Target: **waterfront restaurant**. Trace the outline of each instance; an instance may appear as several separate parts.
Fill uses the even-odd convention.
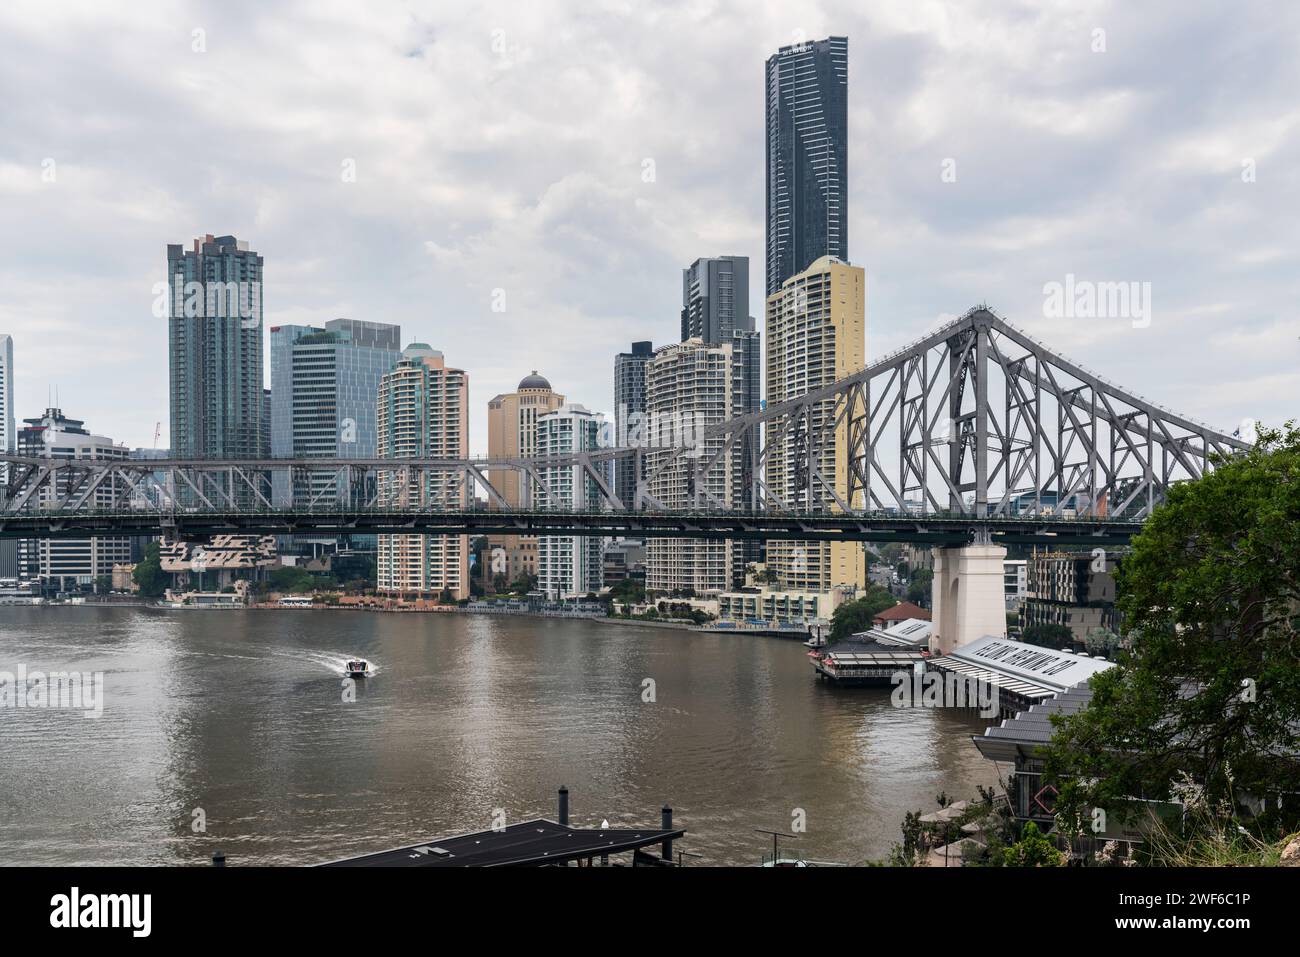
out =
[[[932,627],[929,621],[905,620],[890,628],[876,627],[825,647],[815,647],[809,654],[814,670],[820,678],[839,684],[888,684],[898,672],[910,672],[928,656],[927,646]]]

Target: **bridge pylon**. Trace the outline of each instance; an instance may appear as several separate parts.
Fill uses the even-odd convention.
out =
[[[936,546],[932,549],[934,558],[932,592],[933,624],[930,643],[931,654],[942,655],[987,635],[1006,637],[1006,622],[1004,576],[1005,547],[984,542],[953,547]]]

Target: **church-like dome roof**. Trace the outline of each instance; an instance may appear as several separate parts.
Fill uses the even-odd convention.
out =
[[[548,380],[533,370],[530,374],[520,381],[517,391],[532,390],[540,390],[551,391],[551,385]]]

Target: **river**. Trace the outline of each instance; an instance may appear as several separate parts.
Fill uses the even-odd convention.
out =
[[[211,611],[66,606],[0,608],[0,670],[104,672],[103,713],[90,719],[71,709],[0,708],[0,864],[202,864],[219,847],[231,865],[314,863],[492,826],[493,822],[555,816],[555,791],[569,786],[574,825],[657,825],[661,804],[672,804],[692,864],[756,864],[771,844],[753,828],[788,831],[802,819],[806,831],[781,845],[810,859],[855,863],[886,856],[907,810],[936,810],[935,796],[976,797],[976,786],[996,783],[996,771],[969,742],[988,722],[964,712],[891,708],[889,689],[834,688],[815,680],[802,644],[784,639],[541,618],[298,610]],[[354,701],[343,700],[343,662],[352,655],[371,659],[378,673],[358,685]]]

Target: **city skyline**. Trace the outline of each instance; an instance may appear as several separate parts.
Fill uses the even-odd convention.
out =
[[[1101,4],[1092,16],[1019,18],[995,9],[901,22],[897,14],[831,4],[793,24],[775,7],[739,19],[718,11],[701,30],[665,28],[629,42],[625,24],[590,18],[569,33],[542,28],[548,8],[485,19],[462,12],[351,21],[343,8],[309,17],[307,29],[323,37],[350,35],[349,97],[313,99],[274,114],[190,111],[175,134],[161,135],[178,99],[220,85],[283,107],[302,49],[269,57],[277,16],[260,12],[256,32],[220,11],[161,13],[117,32],[158,52],[148,71],[119,63],[115,37],[96,37],[115,66],[79,108],[106,121],[68,130],[54,121],[74,90],[62,74],[7,108],[6,127],[27,149],[0,162],[0,192],[23,231],[5,237],[0,331],[15,337],[16,417],[37,414],[55,387],[69,408],[94,408],[104,429],[130,447],[151,446],[155,421],[168,425],[164,321],[149,314],[163,243],[217,231],[245,238],[266,260],[265,324],[319,324],[338,317],[402,325],[410,339],[430,342],[472,373],[471,450],[486,448],[485,404],[535,366],[579,402],[612,412],[605,360],[632,341],[676,339],[680,267],[700,256],[760,255],[763,239],[763,62],[782,46],[838,35],[850,38],[849,129],[851,262],[867,268],[868,362],[982,301],[1076,360],[1229,432],[1245,417],[1281,422],[1300,386],[1291,304],[1296,298],[1294,223],[1267,213],[1296,202],[1297,123],[1287,97],[1296,77],[1287,24],[1242,13],[1132,11]],[[1155,305],[1149,325],[1046,315],[1046,284],[1150,281]],[[96,18],[24,17],[19,3],[1,13],[10,54],[0,71],[17,77],[34,53],[55,58],[96,27]],[[1208,36],[1222,38],[1213,71],[1220,97],[1199,97],[1190,70]],[[559,106],[594,83],[616,92],[580,122]],[[585,44],[605,51],[617,33],[626,55],[585,61],[578,77],[555,68]],[[456,70],[485,81],[462,103],[441,96]],[[255,132],[264,148],[256,164],[227,162]],[[715,102],[725,88],[735,108],[691,113],[678,101]],[[466,137],[460,144],[426,128],[431,113]],[[171,142],[211,142],[213,155],[200,158]],[[461,110],[495,118],[466,130]],[[72,234],[82,238],[75,262],[64,254]],[[751,269],[751,302],[763,290]],[[1249,80],[1229,68],[1250,61]],[[1145,66],[1157,50],[1162,70]]]

